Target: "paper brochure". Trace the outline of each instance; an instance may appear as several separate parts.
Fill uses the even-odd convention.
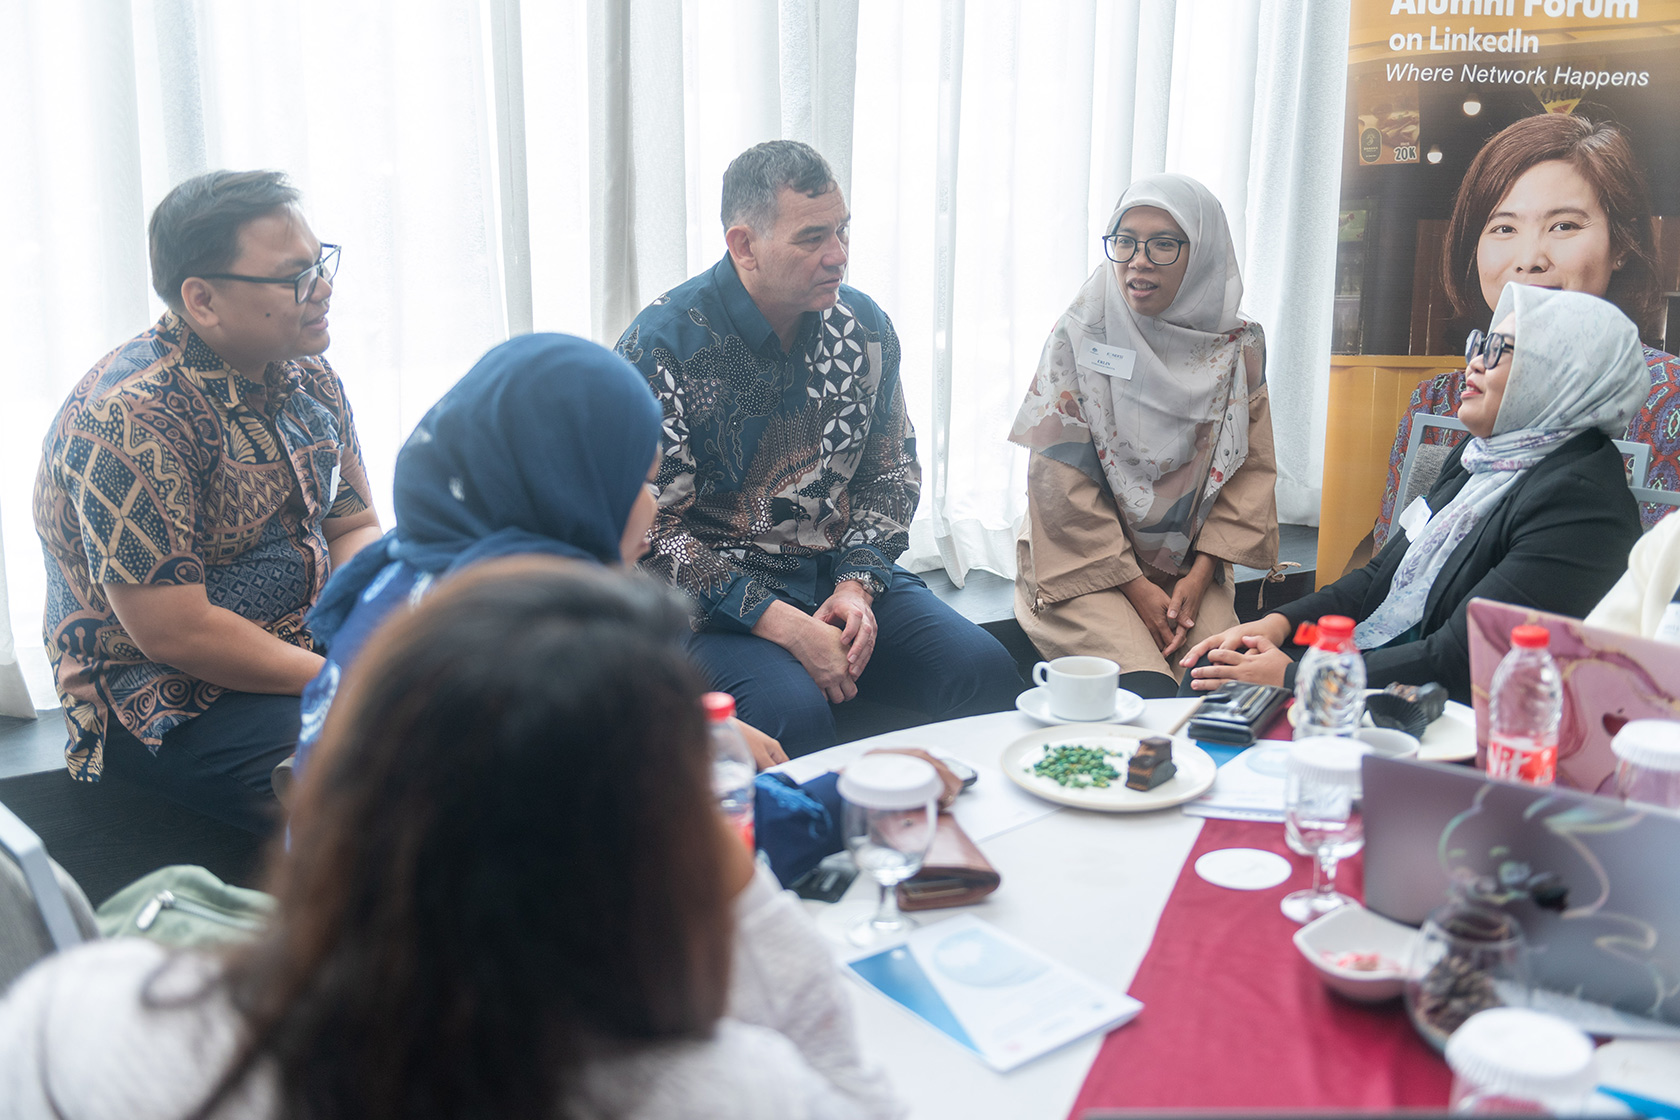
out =
[[[867,985],[903,1007],[1002,1073],[1082,1037],[1127,1022],[1143,1008],[1140,1002],[1070,970],[971,915],[961,915],[912,932],[906,941],[847,962],[848,969]]]

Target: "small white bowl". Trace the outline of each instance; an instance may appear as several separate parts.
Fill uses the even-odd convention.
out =
[[[1295,945],[1309,963],[1315,967],[1328,987],[1347,998],[1360,1002],[1378,1002],[1399,996],[1402,990],[1405,965],[1418,932],[1411,927],[1383,917],[1355,904],[1341,907],[1301,927],[1293,936]],[[1348,953],[1377,954],[1382,966],[1370,970],[1344,967],[1335,963],[1336,958]]]

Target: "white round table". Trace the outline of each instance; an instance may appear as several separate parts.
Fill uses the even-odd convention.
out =
[[[1203,822],[1174,808],[1146,814],[1109,814],[1062,808],[1025,794],[998,769],[999,755],[1011,742],[1043,726],[1024,714],[1010,711],[913,728],[831,748],[779,767],[800,782],[837,768],[869,749],[885,746],[919,746],[955,756],[976,768],[980,779],[953,809],[958,821],[1002,875],[1001,888],[977,905],[919,915],[924,922],[971,912],[1049,956],[1122,992],[1128,987],[1152,939],[1157,921]],[[1065,1118],[1102,1039],[1090,1036],[1004,1075],[994,1072],[969,1053],[879,995],[853,983],[854,1004],[866,1054],[887,1070],[916,1117]],[[834,944],[837,960],[850,953],[841,931],[875,905],[876,887],[860,877],[841,902],[804,904]],[[1165,732],[1179,722],[1195,700],[1151,700],[1138,725]]]

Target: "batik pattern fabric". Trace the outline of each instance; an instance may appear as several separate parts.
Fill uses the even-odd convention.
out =
[[[1651,449],[1646,485],[1654,489],[1680,491],[1680,358],[1646,346],[1642,350],[1651,381],[1649,395],[1620,438],[1647,444]],[[1406,413],[1401,420],[1389,460],[1387,479],[1380,513],[1374,531],[1374,551],[1382,548],[1391,533],[1403,461],[1411,435],[1413,419],[1418,413],[1451,417],[1457,413],[1464,384],[1464,371],[1445,372],[1421,383],[1413,393]],[[1640,518],[1647,530],[1674,508],[1664,503],[1640,503]],[[1445,429],[1432,429],[1425,432],[1424,442],[1456,444],[1465,433]]]
[[[205,711],[223,689],[146,658],[114,614],[102,584],[203,585],[210,604],[233,611],[290,644],[315,649],[303,618],[329,576],[330,561],[323,521],[369,509],[369,489],[351,412],[337,374],[320,358],[271,364],[257,382],[232,369],[173,312],[102,359],[75,387],[48,430],[34,493],[34,514],[49,577],[43,632],[70,735],[66,758],[73,778],[99,779],[108,720],[114,718],[155,752],[165,732]]]
[[[662,451],[656,481],[659,507],[644,568],[674,583],[695,601],[694,627],[747,632],[777,598],[808,610],[818,605],[835,582],[857,578],[878,592],[891,587],[893,561],[908,547],[908,528],[919,497],[920,473],[899,377],[900,347],[890,320],[867,295],[842,284],[834,307],[806,314],[786,353],[727,258],[659,298],[632,321],[616,348],[643,373],[663,409]]]

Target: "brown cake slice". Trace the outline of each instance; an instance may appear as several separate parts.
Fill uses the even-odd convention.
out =
[[[1172,759],[1172,744],[1169,738],[1156,736],[1142,740],[1128,762],[1125,785],[1129,788],[1140,791],[1148,791],[1166,782],[1176,774],[1176,765]]]

